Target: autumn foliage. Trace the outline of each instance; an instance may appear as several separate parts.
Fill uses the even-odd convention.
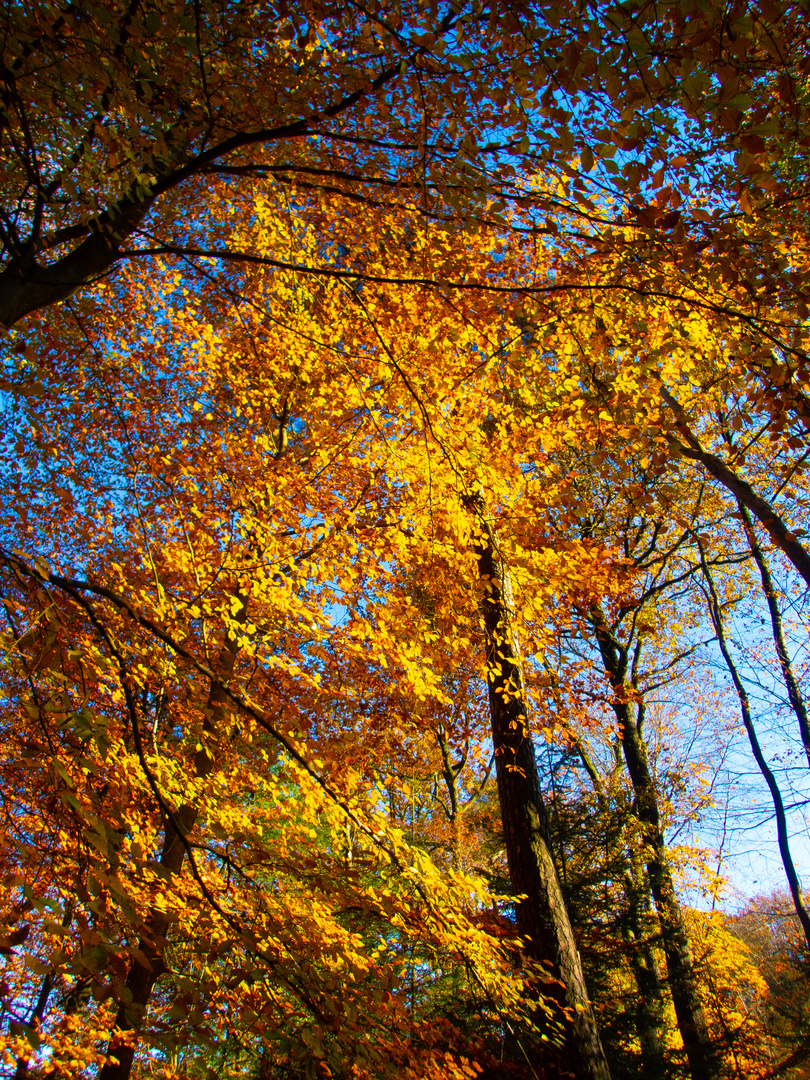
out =
[[[3,11],[0,320],[3,324],[0,576],[0,921],[0,1075],[11,1077],[319,1078],[796,1077],[807,1075],[807,917],[798,825],[810,754],[804,680],[810,553],[804,539],[808,459],[807,14],[799,5],[380,4],[98,3],[85,6],[9,3]],[[787,892],[732,908],[726,845],[753,797],[774,821]],[[730,775],[743,755],[761,787],[737,793]]]

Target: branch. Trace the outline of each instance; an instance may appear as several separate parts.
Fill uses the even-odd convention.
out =
[[[686,446],[673,439],[673,445],[682,456],[699,462],[717,480],[744,506],[753,513],[765,528],[775,545],[782,551],[810,587],[810,554],[790,530],[771,504],[757,494],[748,482],[740,477],[736,472],[716,455],[704,449],[700,442],[691,429],[685,412],[680,404],[662,384],[660,392],[663,400],[673,412],[677,428],[687,442]]]

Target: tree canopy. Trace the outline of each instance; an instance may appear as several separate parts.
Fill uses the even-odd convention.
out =
[[[442,1078],[801,1077],[806,1066],[809,919],[802,881],[810,741],[805,679],[810,551],[803,526],[808,496],[808,16],[802,3],[421,3],[346,4],[143,0],[56,4],[25,0],[4,6],[0,98],[2,402],[0,533],[1,1075],[11,1078]],[[753,792],[774,828],[787,891],[734,911],[722,891]]]

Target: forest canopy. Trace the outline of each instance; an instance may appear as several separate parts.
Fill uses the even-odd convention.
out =
[[[0,13],[0,408],[0,636],[0,1077],[440,1080],[801,1078],[810,1074],[810,917],[802,881],[806,858],[810,717],[807,707],[810,213],[810,24],[806,3],[667,0],[663,3],[424,1],[333,4],[279,0],[90,0],[81,4],[9,0]],[[734,899],[732,853],[773,833],[780,875]]]

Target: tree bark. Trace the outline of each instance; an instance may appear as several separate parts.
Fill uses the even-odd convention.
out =
[[[632,715],[630,705],[634,691],[626,683],[626,660],[608,626],[601,607],[593,603],[590,615],[602,659],[613,690],[612,707],[618,721],[623,752],[635,797],[636,813],[643,830],[646,863],[653,897],[661,926],[661,937],[667,964],[668,978],[678,1025],[693,1080],[718,1080],[719,1066],[698,992],[688,934],[667,860],[655,786],[649,768],[645,744]]]
[[[629,869],[625,876],[625,893],[630,909],[629,916],[624,933],[630,955],[630,963],[638,991],[635,1007],[635,1019],[645,1080],[665,1080],[667,1070],[664,1049],[663,1031],[664,1027],[664,1003],[661,972],[652,947],[646,940],[645,916],[649,915],[649,891],[644,883],[635,882]]]
[[[647,923],[650,912],[649,889],[637,860],[632,860],[632,852],[626,850],[622,874],[625,896],[629,910],[622,931],[628,949],[629,961],[638,991],[635,1004],[635,1021],[640,1047],[645,1080],[666,1080],[666,1067],[663,1033],[664,1027],[664,998],[662,992],[662,979],[655,953],[648,939]],[[601,778],[581,740],[566,724],[567,732],[593,785],[600,809],[606,815],[610,808],[609,797]]]
[[[493,745],[496,757],[496,775],[510,876],[514,891],[526,897],[517,904],[517,929],[525,944],[526,955],[544,967],[557,982],[549,984],[542,992],[556,1001],[565,1036],[554,1064],[561,1074],[589,1080],[609,1080],[609,1073],[560,884],[550,849],[545,810],[541,793],[533,743],[528,728],[523,676],[511,623],[508,601],[508,579],[480,493],[468,497],[465,504],[475,515],[479,536],[475,546],[480,580],[485,590],[481,605],[485,634],[486,665]]]

